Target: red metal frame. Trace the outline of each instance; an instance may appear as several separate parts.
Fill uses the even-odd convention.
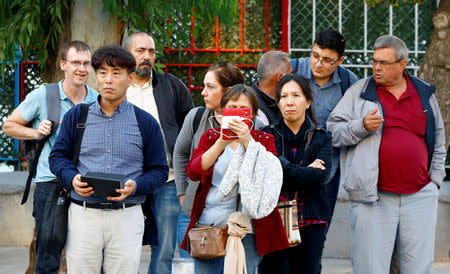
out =
[[[164,52],[169,55],[173,52],[177,52],[181,50],[183,52],[191,52],[191,56],[199,52],[215,52],[217,56],[222,52],[239,52],[242,56],[246,53],[252,53],[265,52],[273,50],[281,50],[287,52],[289,51],[288,44],[288,18],[289,0],[282,0],[282,49],[269,49],[269,27],[270,13],[269,0],[265,1],[266,5],[265,20],[265,49],[250,49],[244,47],[245,35],[244,19],[245,11],[245,0],[240,0],[240,48],[220,48],[220,26],[218,17],[216,17],[215,30],[215,48],[196,48],[194,36],[195,28],[195,10],[193,9],[191,32],[191,48],[177,49],[171,48],[169,44],[165,49],[164,47]],[[209,64],[165,64],[165,72],[167,73],[169,67],[183,67],[188,68],[188,83],[189,91],[202,89],[202,87],[192,86],[192,69],[200,67],[209,67]],[[235,64],[239,67],[256,68],[257,64]],[[171,36],[170,31],[168,36]],[[170,24],[170,17],[168,21]]]

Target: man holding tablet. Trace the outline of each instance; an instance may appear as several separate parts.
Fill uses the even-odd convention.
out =
[[[73,190],[70,195],[72,202],[69,208],[68,231],[66,247],[68,273],[100,273],[101,269],[106,273],[138,273],[142,239],[144,231],[144,218],[141,206],[146,197],[166,182],[168,174],[168,169],[163,139],[159,125],[151,115],[126,101],[126,92],[136,66],[134,57],[123,48],[118,46],[111,46],[98,49],[91,58],[100,95],[98,101],[89,105],[86,123],[79,125],[81,106],[75,107],[67,113],[61,125],[61,131],[49,157],[50,169],[61,181],[66,188]],[[121,188],[115,190],[119,196],[116,197],[96,194],[96,184],[82,182],[84,178],[95,181],[95,177],[101,177],[96,181],[115,181],[113,174],[124,176],[120,184]],[[78,161],[72,162],[77,131],[80,126],[85,127],[80,147]],[[157,229],[152,229],[153,240]]]

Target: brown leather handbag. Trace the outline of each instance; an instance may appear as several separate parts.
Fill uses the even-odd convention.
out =
[[[225,257],[226,253],[226,245],[228,237],[228,225],[220,227],[216,226],[197,226],[189,230],[188,235],[188,240],[187,245],[189,250],[190,256],[196,259],[203,260],[219,258]],[[240,199],[240,195],[237,195],[236,210],[237,212],[239,208]]]
[[[188,243],[189,251],[192,258],[205,260],[224,257],[226,254],[226,244],[228,237],[228,226],[219,227],[215,226],[197,226],[197,227],[190,229],[188,235]]]

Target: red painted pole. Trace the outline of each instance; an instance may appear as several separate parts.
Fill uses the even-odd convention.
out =
[[[219,30],[219,20],[217,15],[216,20],[216,28],[215,26],[216,32],[216,55],[219,56],[220,54],[220,49],[219,42],[220,44],[219,33],[220,35]]]
[[[192,37],[192,49],[191,54],[194,55],[195,55],[195,39],[194,35],[195,23],[195,9],[192,9],[193,14],[192,19],[192,29],[191,33]]]
[[[282,0],[282,49],[284,52],[288,52],[289,50],[289,34],[288,32],[289,28],[288,28],[289,20],[288,16],[289,14],[289,0]]]
[[[241,56],[245,55],[244,54],[244,0],[241,0]]]

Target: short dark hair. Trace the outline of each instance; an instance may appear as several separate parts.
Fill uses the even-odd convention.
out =
[[[104,62],[108,65],[114,67],[121,67],[127,69],[129,74],[135,71],[136,66],[136,62],[134,58],[131,53],[124,48],[120,46],[106,46],[99,49],[93,54],[92,59],[92,66],[96,72]]]
[[[251,107],[252,113],[252,119],[253,121],[256,116],[257,112],[259,108],[259,105],[257,96],[255,92],[251,87],[242,84],[238,84],[233,86],[224,93],[221,99],[220,105],[221,109],[225,108],[226,104],[231,100],[236,100],[242,95],[244,95],[249,99]]]
[[[335,30],[331,29],[327,29],[318,33],[314,41],[314,44],[316,44],[322,49],[328,49],[335,50],[338,54],[340,58],[343,54],[346,46],[346,42],[342,34]]]
[[[66,43],[62,46],[61,53],[61,59],[63,60],[67,60],[67,52],[72,48],[73,48],[77,51],[75,52],[89,51],[89,53],[91,53],[91,49],[90,48],[85,42],[77,40],[76,40]]]
[[[239,84],[245,84],[245,78],[240,68],[234,65],[230,64],[226,61],[222,61],[212,65],[208,68],[208,72],[211,71],[215,72],[215,77],[216,75],[217,80],[222,87],[222,93],[225,93],[226,90],[232,86]]]
[[[297,73],[290,73],[292,74],[285,75],[280,81],[277,85],[276,90],[275,98],[276,100],[277,105],[278,104],[281,98],[281,90],[284,85],[289,82],[293,81],[297,83],[301,88],[303,93],[308,101],[314,102],[313,101],[313,96],[311,88],[309,82],[309,80]],[[312,103],[309,108],[306,110],[306,114],[316,125],[318,124],[312,105]]]

